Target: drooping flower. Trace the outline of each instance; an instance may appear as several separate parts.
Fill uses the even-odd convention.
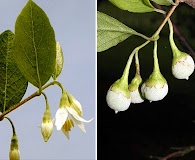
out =
[[[20,160],[20,153],[18,145],[18,141],[17,137],[15,133],[14,132],[11,140],[10,149],[9,156],[10,160]]]
[[[150,102],[155,101],[157,101],[161,100],[167,95],[168,91],[168,85],[166,81],[164,81],[164,82],[160,80],[154,81],[152,82],[154,83],[147,83],[150,81],[148,80],[142,84],[141,91],[144,97],[150,101]]]
[[[42,120],[42,122],[41,127],[40,125],[42,135],[45,142],[47,142],[51,135],[53,130],[53,123],[51,119],[51,113],[47,97],[42,91],[42,93],[44,96],[46,103],[46,107]]]
[[[154,65],[152,74],[149,77],[142,85],[141,88],[142,95],[151,102],[153,101],[157,101],[161,100],[167,95],[168,91],[168,85],[166,80],[162,74],[161,74],[158,62],[157,51],[157,41],[154,41]]]
[[[41,126],[41,132],[44,140],[46,143],[52,134],[53,128],[53,123],[51,119],[51,115],[50,110],[46,109],[44,113],[43,120]]]
[[[181,55],[175,56],[174,57],[172,63],[172,74],[173,74],[175,78],[180,79],[184,79],[188,80],[190,75],[194,72],[195,64],[194,66],[194,61],[192,57],[190,55],[183,52],[178,53],[176,53]]]
[[[140,91],[139,87],[142,82],[142,79],[140,75],[136,74],[135,77],[134,77],[129,85],[129,89],[131,98],[131,103],[140,103],[144,102],[144,99],[141,94]]]
[[[188,54],[179,50],[174,41],[173,34],[173,26],[171,21],[169,18],[168,23],[169,21],[169,27],[170,31],[169,38],[171,48],[173,53],[172,66],[172,73],[175,78],[180,79],[184,79],[188,80],[190,75],[194,72],[195,66],[195,64],[193,58]]]
[[[115,114],[119,112],[119,111],[123,111],[127,110],[130,106],[131,102],[131,98],[130,93],[128,89],[128,80],[129,72],[132,61],[134,54],[134,52],[133,51],[130,55],[126,65],[123,72],[122,76],[112,84],[109,88],[107,92],[106,99],[107,105],[116,112],[115,113]]]
[[[130,105],[131,101],[130,93],[129,92],[128,87],[128,83],[121,78],[114,82],[114,84],[112,84],[107,93],[106,98],[107,103],[109,107],[115,111],[115,113],[118,113],[120,111],[124,111],[128,109]]]
[[[74,128],[74,121],[80,129],[84,132],[86,132],[85,128],[83,123],[88,123],[92,121],[92,119],[90,120],[86,120],[82,118],[82,107],[80,103],[70,94],[66,92],[65,94],[65,91],[62,95],[60,102],[59,108],[56,113],[54,121],[55,125],[57,130],[62,130],[66,137],[69,139],[69,131],[70,131],[73,126]]]

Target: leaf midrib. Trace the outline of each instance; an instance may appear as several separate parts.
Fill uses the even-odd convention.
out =
[[[36,71],[38,79],[39,87],[40,90],[41,88],[41,82],[39,72],[38,59],[37,54],[37,50],[35,44],[35,40],[34,42],[35,38],[34,39],[35,35],[34,31],[33,16],[33,8],[31,4],[30,3],[31,13],[31,26],[33,35],[32,36],[33,45],[35,54],[36,64]]]
[[[6,104],[7,100],[6,102],[7,98],[6,99],[7,95],[6,92],[7,94],[7,83],[8,85],[7,80],[7,74],[8,64],[7,60],[8,62],[8,54],[6,54],[6,62],[5,71],[6,69],[5,78],[6,76],[5,80],[5,84],[4,93],[5,91],[4,96],[4,101],[3,112],[4,112],[6,108],[6,105],[7,103]],[[8,53],[8,47],[10,42],[9,41],[9,34],[8,37],[8,42],[6,46],[6,53]]]

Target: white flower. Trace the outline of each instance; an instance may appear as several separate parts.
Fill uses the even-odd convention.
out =
[[[142,82],[142,78],[141,78],[140,74],[136,73],[135,77],[131,80],[131,82],[128,87],[129,91],[130,91],[131,103],[142,103],[144,100],[142,96],[141,95],[140,90],[139,88]]]
[[[139,90],[139,88],[138,88],[135,90],[130,92],[131,99],[131,103],[140,103],[144,102],[144,100],[141,96]]]
[[[184,55],[186,56],[182,56],[179,58],[177,60],[172,66],[172,72],[175,78],[180,79],[186,79],[188,80],[190,75],[194,72],[194,61],[192,57],[190,55],[186,54]]]
[[[110,88],[107,93],[106,100],[109,107],[115,111],[115,113],[118,113],[120,111],[124,111],[128,109],[130,105],[131,101],[131,99],[130,95],[128,99],[122,92],[119,92],[119,93],[112,91]]]
[[[163,83],[156,84],[151,87],[147,86],[146,83],[143,83],[141,89],[141,93],[142,91],[143,96],[151,102],[153,101],[157,101],[161,100],[167,95],[168,91],[168,87],[167,83],[161,84]]]
[[[68,94],[68,95],[70,106],[65,105],[62,103],[56,113],[54,121],[55,125],[57,130],[62,130],[63,132],[69,140],[69,132],[72,127],[74,127],[74,121],[80,129],[84,132],[86,133],[86,131],[83,123],[88,123],[92,121],[92,119],[90,120],[86,120],[82,118],[82,109],[81,105],[72,95]]]
[[[68,116],[68,112],[66,108],[64,107],[62,107],[58,109],[55,116],[55,125],[57,130],[61,130],[61,129],[65,122]]]

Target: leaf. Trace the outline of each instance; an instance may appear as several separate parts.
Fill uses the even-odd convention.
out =
[[[174,5],[174,2],[171,0],[151,0],[154,2],[160,5],[165,5],[169,6],[170,5]]]
[[[27,80],[35,86],[40,89],[50,78],[53,73],[55,64],[56,54],[56,43],[54,31],[45,12],[31,0],[29,0],[17,18],[15,25],[15,33],[14,44],[15,52],[14,57],[17,64],[20,70]]]
[[[128,10],[130,12],[140,13],[151,12],[155,11],[158,12],[162,13],[162,11],[158,9],[157,9],[151,4],[149,0],[109,0],[110,2],[119,8],[123,10]]]
[[[7,110],[14,105],[20,102],[26,91],[28,85],[27,81],[21,73],[14,61],[13,56],[13,42],[14,34],[9,30],[5,30],[0,36],[0,94],[0,112],[3,112]]]
[[[56,45],[56,60],[54,72],[52,75],[53,79],[56,80],[56,79],[60,74],[62,70],[64,61],[63,52],[59,42],[57,42]]]
[[[100,52],[101,52],[110,48],[114,46],[123,41],[132,35],[137,35],[138,33],[132,29],[128,27],[114,18],[99,11],[97,11],[97,51]]]

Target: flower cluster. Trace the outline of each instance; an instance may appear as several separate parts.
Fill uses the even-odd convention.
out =
[[[49,107],[46,100],[46,110],[44,114],[41,126],[41,131],[44,141],[47,142],[50,137],[52,133],[53,127],[53,125],[55,125],[57,130],[62,130],[62,131],[69,140],[69,132],[70,132],[72,127],[74,127],[74,123],[76,123],[80,129],[84,132],[86,132],[85,128],[83,123],[87,123],[92,121],[92,119],[88,121],[82,118],[82,107],[80,103],[70,94],[64,91],[61,98],[58,110],[56,112],[55,117],[52,121],[51,116],[51,115]]]
[[[162,100],[168,93],[168,84],[165,78],[161,73],[158,61],[157,52],[157,40],[154,40],[154,47],[153,54],[154,64],[153,71],[145,82],[143,82],[140,73],[138,55],[138,51],[141,47],[137,47],[131,54],[128,61],[121,78],[112,84],[107,93],[106,99],[108,106],[112,109],[117,113],[120,111],[124,111],[128,109],[131,103],[142,103],[146,98],[149,102]],[[172,73],[175,78],[180,79],[184,79],[188,80],[190,75],[194,72],[195,66],[193,58],[188,54],[179,50],[174,42],[173,35],[173,27],[171,22],[169,19],[169,25],[170,31],[169,40],[173,55],[172,64]],[[130,84],[128,84],[128,74],[132,60],[132,59],[135,54],[136,72],[135,77],[132,79]]]

